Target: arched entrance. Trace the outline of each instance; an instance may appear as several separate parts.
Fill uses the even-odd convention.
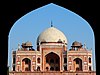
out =
[[[74,70],[78,71],[82,71],[82,60],[80,58],[76,58],[73,60]]]
[[[31,71],[31,60],[27,58],[24,58],[22,61],[22,70],[25,71]]]
[[[50,53],[45,56],[46,58],[46,64],[45,68],[48,72],[48,70],[51,71],[60,71],[60,57],[56,54],[52,52]]]

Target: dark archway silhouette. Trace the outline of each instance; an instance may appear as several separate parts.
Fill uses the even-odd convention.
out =
[[[1,40],[0,38],[1,44],[0,42],[1,46],[0,59],[2,59],[2,62],[0,62],[1,66],[0,64],[0,71],[4,73],[1,74],[6,75],[8,73],[9,67],[8,62],[7,64],[8,60],[8,47],[7,49],[8,45],[8,35],[11,28],[15,22],[17,20],[24,15],[32,10],[36,9],[36,8],[40,7],[49,3],[54,3],[64,7],[73,11],[74,12],[75,12],[87,20],[90,24],[95,32],[96,35],[96,31],[99,31],[95,28],[99,28],[97,26],[97,20],[96,16],[98,16],[97,12],[92,12],[95,11],[99,11],[97,10],[98,6],[97,5],[93,6],[93,4],[97,4],[97,1],[94,1],[88,4],[88,2],[84,1],[66,1],[68,2],[63,1],[63,2],[58,1],[54,2],[56,1],[53,1],[49,0],[51,1],[34,0],[34,3],[33,1],[29,1],[25,2],[27,1],[21,2],[23,1],[13,0],[15,1],[10,2],[12,1],[8,1],[6,5],[8,7],[4,7],[5,3],[5,1],[1,2],[2,3],[1,8],[2,8],[1,11],[2,11],[0,17],[1,17],[1,21],[0,24],[2,25],[1,28],[0,34],[2,35]],[[96,46],[96,50],[97,48],[98,47],[99,50],[99,46],[97,46]],[[6,9],[9,9],[9,11],[4,10]],[[99,44],[99,41],[96,41],[96,43],[98,42]],[[96,39],[98,39],[97,36]],[[17,9],[12,9],[15,8]],[[85,3],[85,7],[84,5]],[[3,31],[3,35],[2,33]],[[99,53],[98,51],[97,53]],[[67,4],[64,4],[65,3]],[[72,5],[74,6],[71,6]],[[84,12],[85,11],[87,12]]]

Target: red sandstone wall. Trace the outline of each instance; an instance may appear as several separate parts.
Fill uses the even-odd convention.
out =
[[[10,72],[9,75],[96,75],[96,72],[76,72],[78,73],[74,72]]]

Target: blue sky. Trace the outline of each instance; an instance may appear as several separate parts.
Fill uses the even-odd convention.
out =
[[[74,41],[78,41],[82,43],[83,44],[85,43],[87,48],[90,49],[92,48],[93,56],[93,62],[95,58],[94,56],[95,52],[95,42],[94,33],[91,27],[88,22],[78,15],[71,11],[67,9],[60,6],[56,5],[52,3],[51,3],[47,5],[46,5],[35,10],[31,11],[25,15],[24,15],[19,19],[15,22],[11,29],[9,33],[8,50],[8,64],[11,68],[11,56],[12,58],[11,53],[12,49],[16,50],[18,48],[18,44],[20,44],[20,45],[24,42],[31,41],[33,45],[33,48],[36,49],[36,42],[37,38],[42,31],[43,33],[43,31],[51,26],[51,20],[52,22],[54,27],[55,27],[64,33],[68,41],[68,49],[72,48],[70,47]]]

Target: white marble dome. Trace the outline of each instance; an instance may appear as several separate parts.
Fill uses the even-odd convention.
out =
[[[37,43],[39,43],[39,41],[41,42],[45,42],[43,41],[48,42],[56,42],[61,41],[67,44],[67,40],[65,36],[61,31],[54,27],[51,27],[45,30],[39,35],[37,39]]]

